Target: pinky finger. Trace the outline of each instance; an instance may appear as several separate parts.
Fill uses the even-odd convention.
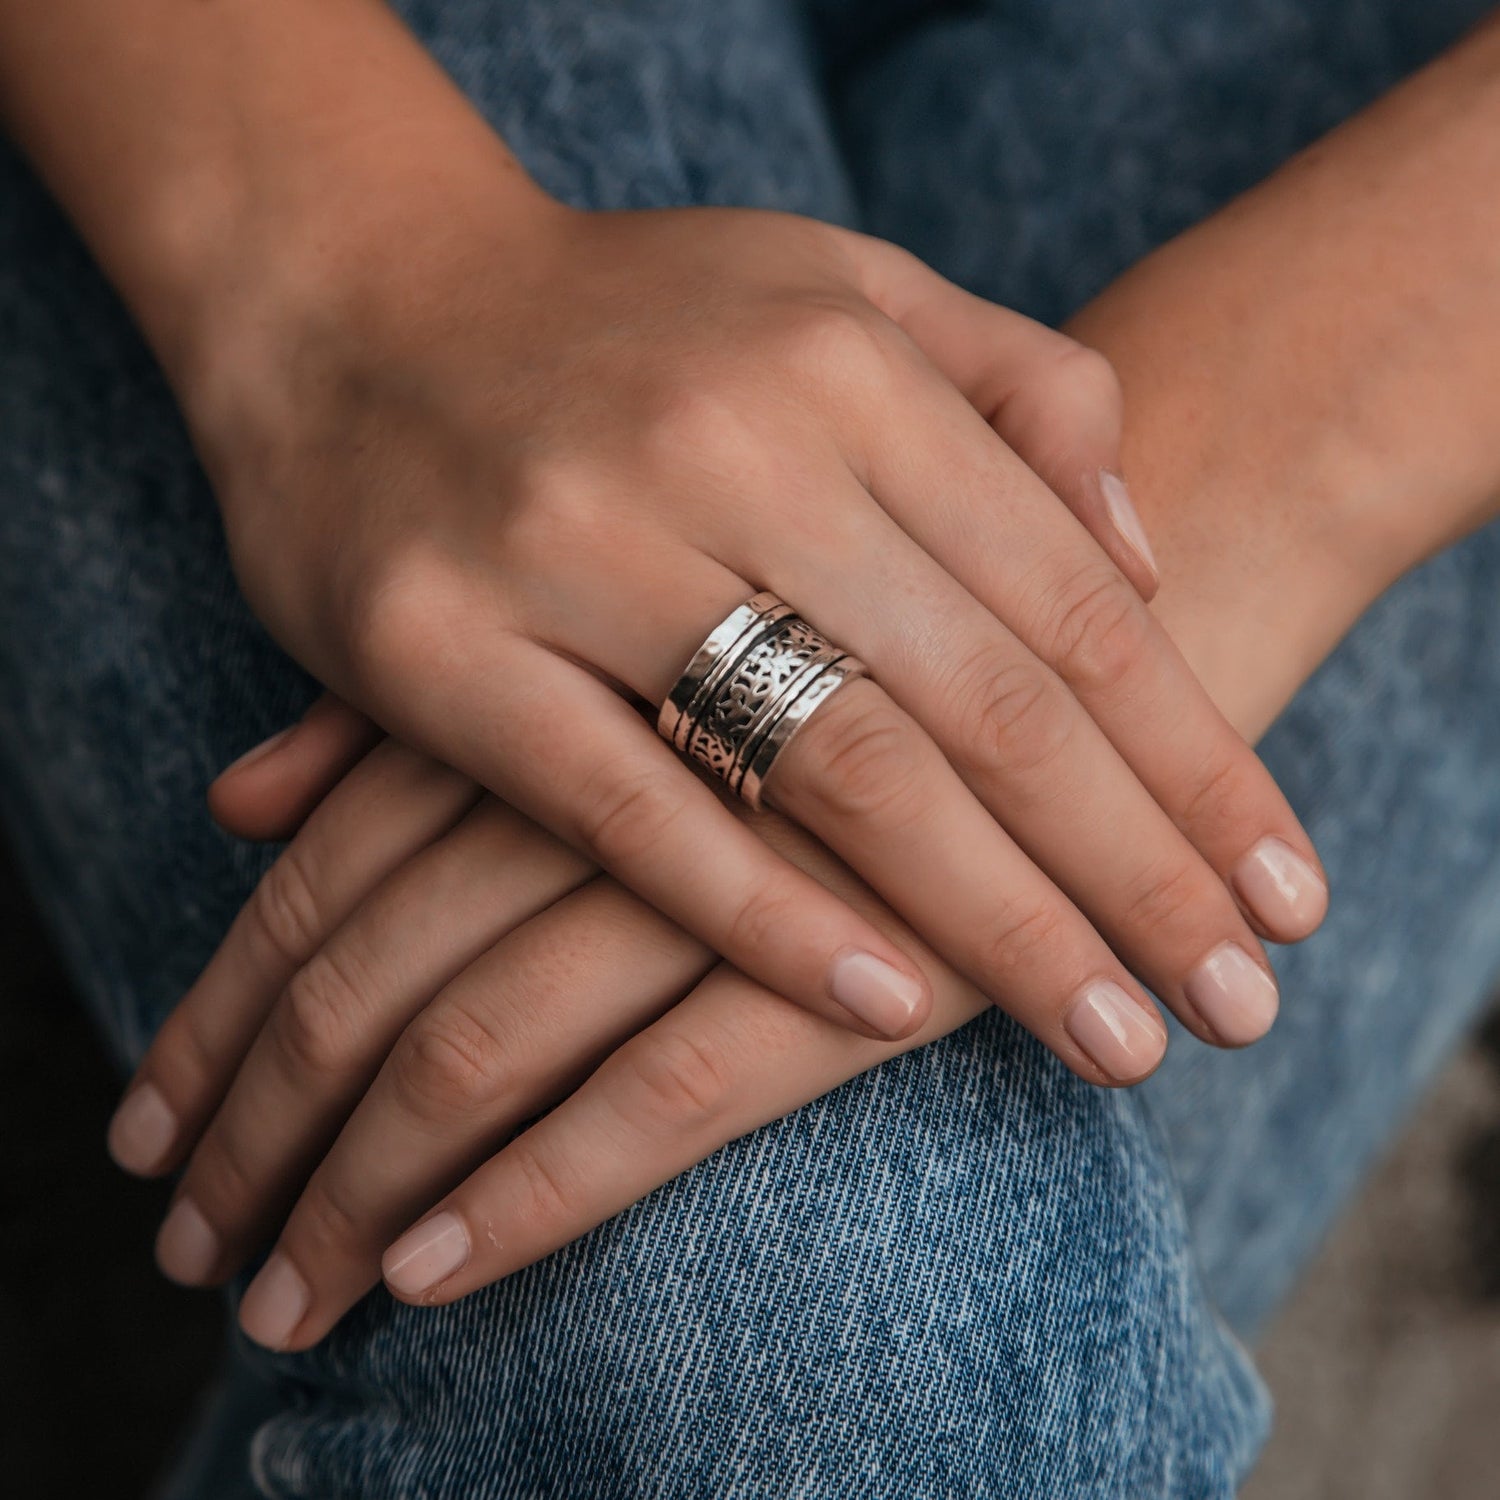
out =
[[[741,1135],[784,1115],[878,1062],[927,1041],[987,1007],[980,995],[955,981],[942,1014],[914,1036],[893,1044],[857,1037],[767,991],[727,965],[721,965],[685,1000],[610,1056],[579,1089],[480,1168],[385,1252],[381,1269],[388,1289],[403,1302],[443,1305],[513,1273],[591,1230]]]
[[[1157,592],[1160,574],[1144,528],[1119,471],[1124,402],[1118,376],[1105,356],[1061,332],[958,287],[907,250],[858,234],[853,238],[866,269],[868,293],[984,417],[991,427],[1069,508],[1147,601]]]

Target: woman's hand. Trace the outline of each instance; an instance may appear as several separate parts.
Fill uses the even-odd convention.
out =
[[[981,989],[1049,1033],[1081,1006],[1138,1004],[1121,959],[1175,1005],[1239,975],[1238,1003],[1265,1007],[1265,957],[1223,883],[1228,879],[1260,933],[1291,940],[1315,927],[1326,899],[1311,847],[1255,758],[1214,710],[1131,586],[1150,574],[1114,465],[1120,406],[1109,367],[1071,342],[957,290],[893,246],[788,214],[721,209],[580,213],[551,200],[388,9],[358,0],[228,0],[212,7],[96,1],[35,14],[0,7],[0,106],[157,350],[216,486],[238,576],[254,607],[293,656],[395,736],[472,778],[603,866],[694,936],[780,993],[867,1033],[905,1035],[921,1022],[926,985],[875,926],[760,840],[651,732],[629,700],[659,703],[709,629],[760,588],[776,591],[874,672],[831,698],[776,763],[770,797],[834,849]],[[284,933],[302,917],[273,886],[264,915]],[[1047,485],[1105,537],[1108,556]]]
[[[893,246],[792,215],[727,209],[581,214],[554,205],[519,230],[494,207],[492,151],[476,150],[415,182],[381,184],[335,267],[273,301],[250,299],[188,410],[220,496],[237,572],[251,602],[294,656],[393,734],[474,780],[569,843],[711,949],[778,993],[873,1036],[907,1036],[925,1016],[927,988],[901,951],[835,894],[764,843],[645,724],[632,701],[659,704],[709,629],[759,588],[773,589],[872,670],[823,706],[775,765],[768,798],[837,853],[963,974],[1043,1036],[1132,1025],[1147,1002],[1131,970],[1178,1010],[1221,1006],[1262,1030],[1275,1006],[1269,966],[1226,881],[1263,935],[1296,940],[1321,920],[1326,894],[1306,837],[1254,755],[1218,714],[1126,577],[1037,474],[1092,520],[1143,584],[1142,563],[1105,524],[1100,475],[1118,446],[1118,397],[1106,364],[1061,336],[963,293]],[[272,885],[262,916],[282,933],[303,921],[297,893]],[[1121,1078],[1119,1057],[1083,1059],[1075,1035],[1069,1061]],[[399,202],[400,225],[369,222]]]
[[[315,1342],[376,1279],[382,1253],[401,1230],[452,1189],[447,1208],[385,1254],[386,1277],[399,1295],[428,1297],[434,1265],[465,1273],[441,1292],[455,1296],[562,1245],[725,1143],[906,1047],[930,1040],[973,1016],[985,1003],[833,859],[780,817],[739,812],[771,846],[857,906],[932,984],[937,1007],[922,1030],[899,1046],[859,1039],[803,1013],[740,974],[554,838],[458,774],[386,737],[366,718],[326,694],[303,720],[225,771],[209,791],[215,818],[239,835],[292,839],[267,881],[292,879],[307,896],[307,920],[294,940],[269,937],[250,902],[208,968],[157,1036],[111,1128],[111,1151],[130,1170],[167,1172],[191,1155],[158,1241],[158,1262],[174,1279],[199,1284],[227,1278],[280,1227],[278,1250],[245,1297],[242,1319],[249,1334],[278,1348]],[[1083,1036],[1098,1047],[1141,1050],[1143,1072],[1159,1054],[1158,1030],[1143,1017],[1130,1029]],[[1189,1014],[1200,1037],[1224,1040]]]
[[[323,925],[297,954],[257,951],[244,923],[161,1031],[111,1131],[111,1146],[126,1165],[166,1171],[195,1147],[157,1245],[163,1270],[190,1284],[223,1280],[280,1229],[276,1251],[245,1295],[240,1318],[250,1336],[279,1349],[315,1343],[382,1274],[399,1296],[447,1301],[561,1246],[743,1132],[787,1112],[883,1058],[954,1028],[986,1004],[807,837],[778,816],[741,813],[775,847],[874,920],[933,985],[935,1010],[920,1034],[896,1045],[852,1037],[746,979],[548,834],[463,780],[388,738],[334,699],[324,699],[292,733],[223,774],[211,792],[215,815],[235,832],[294,837],[291,848],[322,872]],[[448,1193],[444,1208],[391,1250],[391,1241]],[[172,1142],[150,1138],[171,1099]]]

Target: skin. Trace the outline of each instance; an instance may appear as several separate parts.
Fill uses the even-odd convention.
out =
[[[422,1298],[447,1302],[565,1242],[722,1143],[900,1049],[841,1031],[726,965],[712,967],[714,948],[603,878],[570,886],[576,865],[533,880],[530,871],[568,856],[524,821],[415,737],[376,746],[317,808],[305,827],[335,849],[360,826],[360,798],[440,810],[354,863],[365,886],[327,893],[297,939],[264,949],[261,992],[233,1011],[236,1037],[220,1036],[197,1080],[186,1071],[181,1118],[213,1118],[223,1156],[188,1169],[195,1201],[232,1177],[234,1092],[275,1082],[277,1056],[327,1072],[310,1133],[270,1144],[258,1208],[270,1224],[319,1161],[264,1276],[291,1267],[309,1297],[291,1328],[273,1339],[250,1293],[243,1314],[252,1333],[286,1348],[312,1343],[374,1279],[373,1251],[433,1200],[462,1226],[466,1258]],[[1255,734],[1371,597],[1414,561],[1490,515],[1499,468],[1487,428],[1497,390],[1487,255],[1498,226],[1474,178],[1493,180],[1497,62],[1492,29],[1238,206],[1145,264],[1087,311],[1076,326],[1121,369],[1132,415],[1124,452],[1164,562],[1156,612],[1239,729]],[[454,953],[384,985],[337,985],[338,962],[297,983],[372,899],[419,904],[426,880],[401,881],[408,864],[463,834],[471,851],[453,869],[499,867],[516,874],[509,895],[519,924],[506,933],[464,931],[458,971],[426,1005],[421,994]],[[929,983],[934,1010],[905,1047],[962,1023],[985,1001],[971,973],[922,941],[782,819],[739,817],[762,841],[860,911]],[[632,977],[591,1032],[583,1015],[532,1030],[526,1068],[500,1072],[519,1015],[569,1016],[566,1007],[621,973]],[[258,1232],[226,1212],[208,1280],[224,1275]],[[388,1055],[331,998],[390,1004]],[[609,960],[598,972],[569,961],[538,982],[543,957],[598,944]],[[553,1096],[564,1102],[495,1156],[489,1146]],[[427,1132],[409,1160],[390,1153],[394,1124]],[[286,1050],[285,1035],[333,1037],[326,1052]],[[385,920],[365,922],[363,942],[394,968],[397,955],[372,948]],[[506,943],[526,957],[518,968],[493,959]],[[173,1165],[194,1135],[191,1127],[158,1165]],[[398,1252],[386,1260],[393,1291],[402,1291]],[[1149,684],[1126,695],[1137,711],[1152,701]],[[192,1059],[191,1034],[178,1027],[175,1051]],[[499,977],[513,972],[534,988],[519,995]],[[354,1115],[325,1158],[324,1148],[354,1102]],[[148,1077],[167,1079],[170,1044]],[[272,1119],[264,1099],[242,1121]],[[228,1079],[251,1056],[216,1115]],[[303,1029],[275,1036],[295,1012]],[[291,800],[316,801],[306,780]],[[368,731],[350,718],[350,744]]]
[[[1075,342],[960,291],[895,246],[787,214],[725,208],[582,214],[549,199],[390,13],[369,0],[76,3],[45,14],[11,0],[0,7],[0,76],[9,122],[122,290],[171,381],[219,499],[236,574],[252,606],[289,654],[390,733],[487,789],[588,857],[712,951],[785,997],[867,1035],[914,1035],[932,1004],[925,976],[901,946],[749,828],[643,721],[639,704],[658,705],[710,628],[761,587],[777,591],[871,669],[822,707],[778,761],[767,798],[834,850],[947,960],[1093,1082],[1128,1082],[1154,1067],[1166,1037],[1143,981],[1204,1038],[1215,1035],[1189,994],[1233,946],[1263,1030],[1275,993],[1260,937],[1306,937],[1324,911],[1317,857],[1284,799],[1145,607],[1152,569],[1106,520],[1102,471],[1117,464],[1120,396],[1107,363]],[[291,865],[263,890],[209,988],[242,945],[289,950],[317,916],[303,872]],[[1244,879],[1272,842],[1293,852],[1316,899],[1287,903]],[[1132,1044],[1105,1057],[1079,1024],[1101,993],[1115,996]],[[452,809],[435,796],[421,830],[435,837]],[[850,966],[879,978],[876,996],[850,986]]]
[[[1500,48],[1490,27],[1210,222],[1150,258],[1081,313],[1076,323],[1123,371],[1130,413],[1125,443],[1164,570],[1155,608],[1232,723],[1255,739],[1364,608],[1402,572],[1500,512],[1500,441],[1484,416],[1500,397],[1500,281],[1484,252],[1500,231],[1494,195],[1473,192],[1473,182],[1500,177]],[[871,1043],[809,1016],[722,963],[602,876],[582,883],[566,852],[490,798],[469,812],[472,856],[437,842],[416,862],[393,868],[339,924],[322,952],[348,950],[332,967],[367,974],[405,970],[407,1008],[423,986],[410,982],[410,934],[432,928],[423,907],[462,878],[485,882],[480,905],[557,898],[539,917],[517,924],[470,973],[386,1031],[392,1040],[349,1118],[330,1110],[331,1149],[305,1147],[312,1177],[241,1311],[248,1333],[283,1348],[311,1344],[374,1282],[381,1249],[388,1288],[408,1301],[448,1303],[567,1242],[723,1144],[883,1059],[970,1020],[986,1000],[786,819],[742,814],[790,857],[869,912],[926,969],[936,1001],[928,1026],[900,1044]],[[410,757],[359,714],[329,698],[292,735],[216,782],[210,804],[223,823],[249,835],[307,838],[319,822],[356,817],[370,784]],[[467,1016],[462,1062],[423,1080],[416,1044],[433,1013]],[[462,1262],[418,1292],[405,1272],[426,1272],[456,1249],[454,1231],[415,1254],[386,1240],[418,1215],[417,1240],[451,1214]],[[555,1044],[526,1043],[525,1011],[545,1008]],[[1309,362],[1305,330],[1313,311],[1337,328]],[[557,1108],[494,1153],[491,1143],[557,1099]],[[295,1277],[306,1295],[288,1324],[286,1297],[267,1294]],[[580,1001],[598,1018],[591,1045],[578,1046]],[[520,1065],[505,1060],[519,1041],[529,1046]],[[1267,282],[1268,255],[1283,271]]]

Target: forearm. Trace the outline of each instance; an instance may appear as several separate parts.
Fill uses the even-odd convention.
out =
[[[180,393],[189,384],[234,304],[266,295],[265,282],[298,276],[311,284],[337,281],[337,265],[322,264],[364,241],[359,226],[389,212],[389,200],[374,204],[366,187],[376,169],[393,192],[405,172],[427,182],[436,174],[484,169],[491,198],[503,182],[513,183],[518,221],[547,201],[439,67],[379,0],[63,0],[0,0],[0,121],[33,162],[128,303]]]
[[[1070,331],[1110,355],[1126,386],[1126,466],[1163,570],[1157,611],[1235,722],[1256,736],[1371,601],[1403,572],[1496,513],[1500,490],[1500,27],[1491,24],[1216,216],[1147,259],[1081,312]]]

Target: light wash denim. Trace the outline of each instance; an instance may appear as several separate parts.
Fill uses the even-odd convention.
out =
[[[452,1307],[417,1311],[374,1292],[313,1352],[277,1357],[234,1340],[223,1386],[165,1492],[175,1500],[762,1497],[1216,1497],[1233,1495],[1266,1436],[1271,1406],[1245,1348],[1419,1092],[1475,1019],[1500,966],[1500,530],[1492,528],[1397,586],[1299,696],[1261,748],[1321,847],[1337,897],[1324,931],[1278,959],[1284,1010],[1271,1038],[1245,1053],[1216,1054],[1176,1031],[1168,1062],[1147,1087],[1116,1093],[1085,1086],[999,1012],[868,1074],[722,1152],[565,1251]],[[1052,319],[1423,60],[1485,6],[1396,0],[1019,0],[962,6],[814,0],[405,0],[407,18],[547,188],[576,205],[763,204],[861,226],[904,243],[976,291]],[[5,820],[80,990],[124,1067],[138,1057],[274,854],[221,836],[204,812],[203,787],[225,762],[299,713],[316,688],[262,633],[235,590],[212,500],[162,382],[116,301],[25,169],[0,160],[0,789]]]

